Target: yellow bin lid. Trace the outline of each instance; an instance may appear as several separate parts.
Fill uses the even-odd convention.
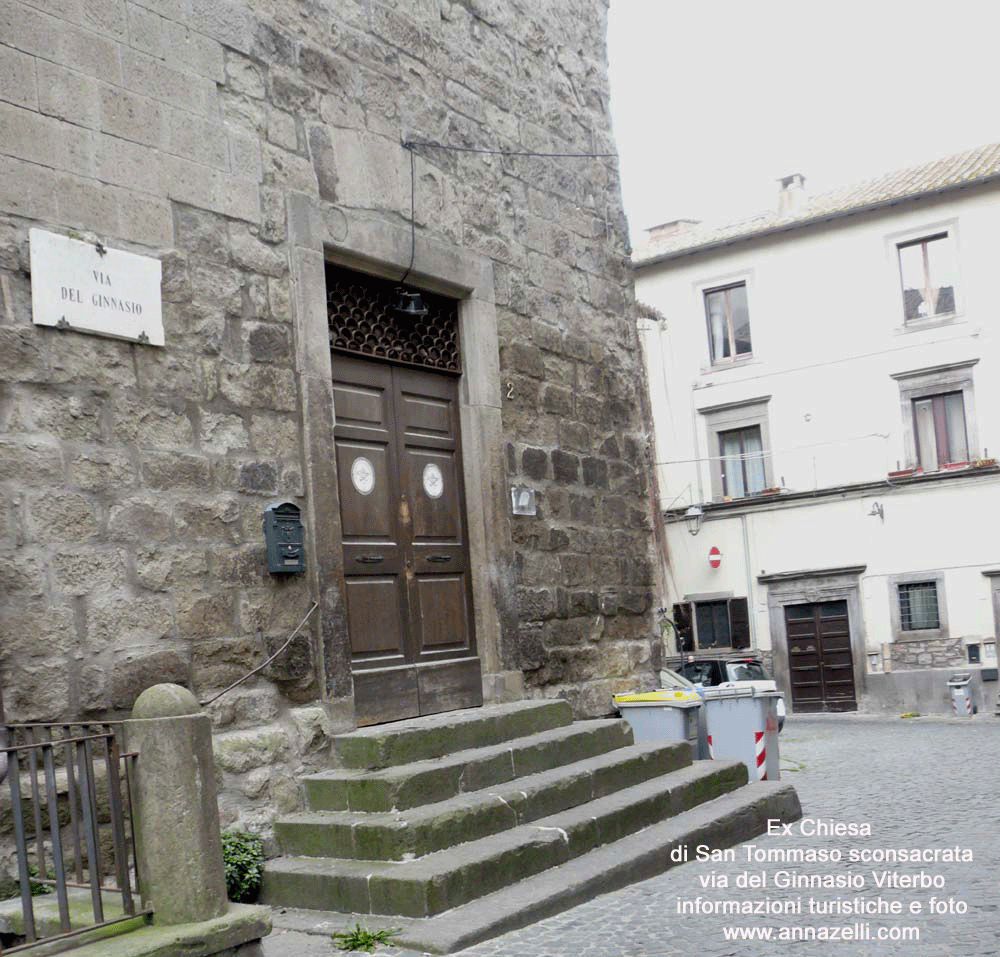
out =
[[[698,702],[700,699],[697,691],[692,690],[671,689],[667,690],[660,690],[644,693],[625,693],[613,695],[613,700],[616,705],[627,704]]]

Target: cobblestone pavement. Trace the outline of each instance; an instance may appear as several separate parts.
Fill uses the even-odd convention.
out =
[[[809,957],[939,957],[947,951],[978,957],[1000,956],[1000,721],[984,715],[972,721],[821,716],[790,718],[781,738],[782,778],[796,784],[806,821],[870,825],[871,835],[805,835],[796,823],[792,835],[774,834],[752,842],[757,852],[792,851],[841,852],[840,862],[748,862],[746,844],[735,848],[736,860],[723,863],[694,861],[621,891],[605,895],[562,914],[460,952],[462,957],[724,957],[749,957],[786,953]],[[679,902],[700,898],[703,903],[772,901],[784,905],[801,897],[802,914],[737,915],[678,913]],[[972,862],[876,863],[849,857],[888,849],[951,850],[957,847],[971,852]],[[821,909],[838,900],[853,908],[857,899],[901,903],[900,915],[809,914],[809,898]],[[858,928],[859,940],[782,940],[778,935],[822,928]],[[338,952],[325,940],[325,948],[297,950],[275,933],[264,950],[271,957],[307,957]],[[790,882],[808,877],[863,881],[863,887],[778,888],[775,880]],[[873,876],[885,872],[912,881],[943,881],[944,886],[877,887]],[[725,927],[773,931],[771,940],[725,939]],[[767,873],[767,887],[738,888],[738,875]],[[381,957],[411,957],[412,951],[380,947]],[[930,913],[932,897],[948,910],[967,908],[965,913]],[[902,935],[905,927],[919,939],[877,940],[879,934]],[[910,913],[912,903],[921,904],[921,913]]]

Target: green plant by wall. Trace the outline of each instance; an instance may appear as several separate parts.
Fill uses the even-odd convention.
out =
[[[241,832],[233,831],[222,833],[222,847],[228,898],[235,903],[250,903],[255,901],[260,888],[264,858],[262,840],[258,836]]]
[[[344,951],[365,951],[373,954],[378,944],[392,944],[391,936],[400,933],[400,929],[388,929],[373,931],[364,928],[358,923],[353,930],[333,934],[332,938],[339,948]]]
[[[30,889],[32,897],[51,893],[53,888],[47,884],[34,880],[30,880]],[[34,865],[29,865],[28,870],[30,878],[35,878],[39,877],[39,869]]]

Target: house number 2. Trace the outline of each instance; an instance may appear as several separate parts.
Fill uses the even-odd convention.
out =
[[[509,381],[506,384],[506,399],[514,399],[514,387],[513,382]]]

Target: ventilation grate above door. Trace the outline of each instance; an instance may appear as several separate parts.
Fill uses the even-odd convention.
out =
[[[399,283],[352,271],[327,263],[327,306],[330,349],[337,352],[458,374],[461,370],[457,300],[425,292],[419,293],[428,309],[426,316],[411,320],[396,312]]]

